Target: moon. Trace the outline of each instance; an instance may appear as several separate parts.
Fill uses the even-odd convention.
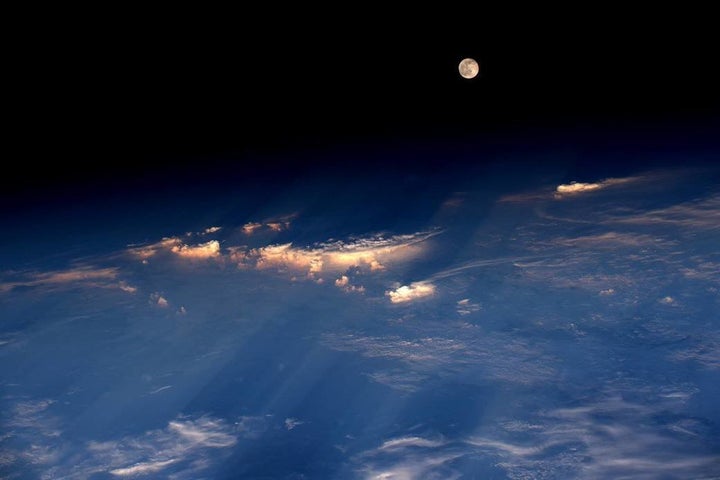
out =
[[[472,58],[465,58],[459,63],[458,68],[459,72],[462,77],[467,79],[471,79],[477,76],[479,72],[479,65],[477,61]]]

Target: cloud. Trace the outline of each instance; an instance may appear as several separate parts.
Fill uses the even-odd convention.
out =
[[[306,423],[295,418],[286,418],[284,422],[285,428],[288,430],[292,430],[298,426],[303,424]]]
[[[86,286],[109,288],[119,288],[127,291],[127,285],[123,282],[115,282],[119,273],[119,269],[115,267],[110,267],[102,268],[89,265],[82,265],[69,269],[44,272],[26,272],[18,274],[14,274],[14,279],[5,281],[0,284],[0,292],[9,291],[18,287],[36,287],[55,288],[64,287],[76,284],[82,284]]]
[[[706,332],[699,338],[695,339],[694,345],[678,350],[671,355],[671,358],[676,361],[691,361],[696,362],[706,368],[711,369],[720,369],[720,333],[716,332]]]
[[[167,308],[169,305],[169,303],[160,293],[156,292],[150,295],[150,303],[157,306],[161,308]]]
[[[159,472],[166,467],[179,461],[179,459],[169,459],[171,460],[148,462],[136,464],[130,467],[127,467],[110,470],[110,473],[117,476],[129,476],[142,475]]]
[[[341,277],[335,280],[335,286],[346,292],[357,292],[361,293],[365,291],[365,289],[363,286],[351,285],[348,275],[342,275]]]
[[[261,231],[281,232],[289,229],[291,224],[292,219],[296,217],[296,213],[291,215],[287,215],[259,222],[249,222],[243,225],[242,230],[246,235],[252,235]]]
[[[219,448],[233,446],[236,442],[236,437],[226,431],[224,423],[220,420],[206,417],[196,420],[184,420],[180,419],[169,422],[168,429],[173,432],[177,433],[179,437],[193,447],[202,447]]]
[[[172,237],[165,237],[159,241],[148,245],[136,246],[130,246],[127,250],[128,253],[141,260],[146,260],[163,252],[171,252],[182,258],[197,259],[201,259],[212,258],[220,256],[220,243],[216,240],[212,240],[194,245],[186,244],[180,237],[174,236]],[[199,236],[204,236],[215,233],[221,230],[221,227],[209,227],[201,232],[194,233],[188,232],[185,236],[191,238]]]
[[[505,203],[520,203],[542,201],[553,199],[557,200],[584,194],[591,192],[595,192],[620,185],[633,184],[653,179],[657,180],[667,175],[660,172],[649,172],[643,175],[621,178],[609,178],[596,182],[581,182],[575,181],[565,184],[560,184],[554,187],[547,187],[539,190],[505,195],[500,198],[498,202]]]
[[[406,437],[401,437],[386,441],[378,448],[381,450],[386,450],[403,448],[414,447],[438,447],[446,443],[440,440],[431,440],[416,436],[410,436]]]
[[[181,416],[169,422],[165,428],[151,430],[118,439],[99,442],[95,441],[88,442],[81,453],[75,455],[71,463],[55,465],[48,472],[52,478],[83,479],[105,472],[119,477],[138,476],[153,474],[164,478],[191,479],[205,476],[202,472],[213,465],[212,460],[224,452],[229,453],[238,440],[238,433],[236,428],[221,419],[208,416],[193,418]]]
[[[555,192],[555,198],[563,198],[579,194],[605,189],[612,186],[620,185],[638,181],[643,179],[646,177],[627,177],[625,178],[609,178],[599,182],[589,183],[578,182],[574,181],[568,184],[561,184],[556,187]]]
[[[22,428],[35,427],[46,418],[46,412],[56,401],[48,398],[47,399],[31,400],[26,400],[16,403],[12,409],[12,418],[6,419],[6,424],[11,427]]]
[[[212,240],[205,243],[193,246],[180,244],[174,245],[171,249],[172,252],[184,258],[197,259],[204,259],[218,257],[220,254],[220,243],[216,240]]]
[[[357,466],[356,468],[364,473],[363,478],[367,480],[410,480],[422,478],[439,478],[451,480],[459,478],[462,474],[452,467],[452,462],[466,453],[462,450],[442,439],[428,439],[415,436],[389,439],[377,448],[367,450],[353,457],[351,461]]]
[[[319,243],[309,247],[299,247],[291,243],[271,245],[248,250],[239,248],[231,250],[230,259],[243,268],[255,268],[261,270],[271,269],[281,271],[291,271],[295,273],[303,273],[313,279],[326,272],[337,273],[346,271],[352,267],[360,267],[372,271],[383,270],[386,263],[405,261],[415,258],[425,251],[424,241],[439,232],[421,232],[416,234],[387,237],[379,236],[326,243]]]
[[[663,396],[656,402],[650,405],[628,402],[617,393],[587,404],[541,412],[533,422],[518,422],[533,427],[523,430],[521,436],[513,429],[499,436],[504,438],[470,437],[465,442],[476,449],[476,454],[489,454],[498,457],[497,464],[507,471],[509,478],[554,478],[558,476],[576,478],[634,478],[643,479],[666,478],[704,478],[720,467],[720,456],[703,444],[704,440],[695,430],[699,425],[690,418],[665,422],[658,420],[660,414],[668,409],[676,409],[678,400],[675,396]]]
[[[180,238],[174,237],[166,237],[161,240],[150,245],[136,246],[131,246],[128,248],[128,252],[135,257],[142,260],[146,260],[154,256],[158,253],[164,251],[169,251],[174,247],[182,244]]]
[[[676,243],[666,239],[651,235],[626,232],[623,233],[611,231],[600,234],[566,238],[559,238],[549,241],[550,244],[573,247],[586,248],[594,248],[641,247],[666,247]]]
[[[128,293],[134,293],[138,290],[137,289],[136,287],[130,285],[123,281],[119,282],[118,287],[119,288],[123,291],[127,292]]]
[[[475,312],[481,309],[480,305],[476,303],[471,303],[470,299],[462,299],[456,302],[456,311],[461,315],[467,315]]]
[[[720,194],[663,208],[646,211],[633,211],[619,215],[611,215],[604,218],[603,223],[612,224],[625,224],[659,226],[672,226],[692,229],[711,230],[720,230]]]
[[[512,336],[497,334],[489,336],[478,327],[464,329],[462,339],[443,337],[441,331],[418,331],[415,337],[391,336],[368,336],[356,334],[324,334],[322,340],[325,345],[335,350],[356,352],[368,358],[382,358],[394,362],[387,362],[376,371],[367,373],[369,378],[400,391],[410,392],[434,379],[463,378],[464,372],[472,372],[472,377],[482,381],[490,379],[515,384],[530,385],[545,381],[554,375],[554,359],[547,356],[543,352]]]
[[[673,306],[677,305],[676,301],[673,297],[669,296],[665,296],[659,300],[660,303]]]
[[[263,224],[255,222],[250,222],[243,225],[242,229],[245,234],[250,235],[251,235],[263,227]]]
[[[409,285],[401,286],[394,290],[387,291],[386,294],[392,303],[405,303],[434,295],[436,290],[435,285],[427,282],[416,282]]]

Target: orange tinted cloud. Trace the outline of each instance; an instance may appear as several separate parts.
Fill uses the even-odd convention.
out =
[[[11,290],[16,287],[53,286],[59,286],[77,283],[83,283],[92,286],[109,287],[113,286],[124,289],[121,283],[117,284],[113,282],[118,277],[118,268],[100,268],[89,266],[82,266],[71,269],[45,272],[35,272],[22,274],[20,278],[0,283],[0,292]]]
[[[608,187],[637,181],[643,179],[643,177],[627,177],[625,178],[609,178],[598,182],[590,183],[576,182],[574,181],[568,184],[561,184],[556,187],[555,198],[562,198],[568,196],[604,189]]]
[[[312,247],[297,247],[290,243],[266,246],[245,251],[236,248],[231,254],[231,259],[243,267],[252,266],[258,269],[269,269],[303,271],[311,278],[326,272],[340,272],[352,267],[364,267],[372,271],[383,270],[385,263],[410,260],[422,254],[426,247],[422,242],[434,234],[420,233],[419,234],[395,236],[390,238],[376,237],[345,242],[341,241],[316,245]]]
[[[182,257],[194,259],[202,259],[218,257],[220,254],[220,243],[216,240],[210,240],[212,241],[193,246],[181,244],[174,245],[171,249],[172,252]]]

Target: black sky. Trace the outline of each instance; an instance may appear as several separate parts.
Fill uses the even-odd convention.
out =
[[[15,170],[4,175],[3,192],[8,194],[82,188],[97,182],[128,183],[172,170],[178,173],[200,162],[212,169],[263,170],[262,154],[274,155],[294,167],[304,167],[308,157],[296,153],[319,148],[380,144],[390,141],[472,137],[496,138],[576,131],[616,132],[657,131],[658,142],[676,133],[691,144],[696,133],[707,142],[718,115],[717,33],[707,12],[664,12],[659,18],[645,13],[628,17],[627,12],[539,13],[521,11],[498,14],[479,7],[473,10],[425,11],[422,15],[389,17],[382,12],[311,12],[272,6],[264,12],[118,11],[63,13],[63,21],[54,22],[52,13],[18,39],[17,67],[9,70],[15,87],[7,92],[16,109],[11,110]],[[481,77],[469,81],[458,77],[457,62],[468,55],[481,63]],[[49,167],[39,167],[39,159],[52,159]]]

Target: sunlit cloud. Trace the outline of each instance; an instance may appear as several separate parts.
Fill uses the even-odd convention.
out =
[[[264,226],[263,225],[263,224],[255,222],[250,222],[243,225],[242,229],[245,234],[250,235],[254,233]]]
[[[387,291],[386,294],[392,303],[405,303],[435,295],[436,288],[433,284],[425,282],[416,282],[409,285],[404,285],[392,290]]]
[[[176,237],[166,237],[159,241],[152,244],[139,246],[131,246],[128,248],[128,252],[135,257],[142,260],[146,260],[154,256],[161,251],[168,251],[182,243],[180,239]]]
[[[211,241],[193,246],[180,244],[174,245],[171,249],[172,252],[184,258],[197,259],[204,259],[218,257],[220,254],[220,243],[216,240],[211,240]]]
[[[262,231],[281,232],[290,229],[291,221],[297,216],[293,214],[258,222],[248,222],[242,226],[242,231],[247,235],[252,235]]]
[[[665,305],[668,305],[673,306],[677,305],[676,301],[673,297],[669,296],[665,296],[659,300],[659,302]]]
[[[123,281],[119,282],[118,287],[119,288],[123,291],[127,292],[128,293],[133,293],[137,292],[137,287],[132,286]]]
[[[128,250],[130,254],[139,259],[146,261],[150,258],[162,252],[169,252],[179,257],[189,259],[207,259],[219,257],[221,254],[220,244],[217,240],[213,240],[195,245],[191,245],[184,243],[179,237],[169,237],[153,244],[139,247],[132,247]]]
[[[617,178],[610,178],[595,182],[581,182],[575,181],[565,184],[560,184],[554,187],[547,187],[537,190],[504,195],[499,200],[500,203],[520,203],[546,201],[553,199],[561,199],[580,195],[622,185],[634,184],[653,179],[665,178],[666,174],[659,172],[649,172],[645,174],[631,177]]]
[[[343,274],[340,278],[336,279],[334,283],[336,287],[337,287],[346,292],[357,292],[361,293],[365,291],[365,288],[361,285],[355,285],[351,284],[348,276]]]
[[[316,244],[310,247],[299,247],[291,243],[272,245],[247,250],[239,248],[231,250],[230,259],[243,268],[256,268],[260,270],[270,269],[305,274],[312,279],[323,273],[343,272],[354,266],[369,271],[383,270],[386,263],[407,261],[415,258],[422,254],[426,248],[424,241],[438,232],[427,233],[426,232],[409,235],[400,235],[387,238],[381,236],[344,241]]]
[[[116,282],[119,273],[119,269],[115,267],[96,267],[88,265],[84,265],[65,270],[59,270],[44,272],[25,272],[17,274],[9,275],[13,278],[0,283],[0,292],[9,291],[18,287],[39,287],[54,288],[81,284],[85,286],[119,288],[128,292],[128,286],[122,282]]]
[[[134,257],[142,260],[146,260],[160,253],[167,252],[171,252],[183,258],[200,259],[218,257],[220,254],[220,243],[216,240],[212,240],[194,245],[187,244],[183,239],[177,236],[165,237],[157,242],[146,245],[132,245],[128,247],[127,252]],[[186,240],[196,237],[202,237],[219,232],[223,228],[218,226],[211,226],[200,232],[188,232],[185,234]]]
[[[156,292],[150,295],[150,302],[151,304],[161,308],[166,308],[170,305],[166,298],[163,297],[160,293]]]
[[[568,184],[561,184],[556,187],[555,192],[555,198],[562,198],[579,194],[600,190],[613,186],[635,182],[644,178],[645,177],[627,177],[625,178],[609,178],[598,182],[588,183],[574,181]]]

